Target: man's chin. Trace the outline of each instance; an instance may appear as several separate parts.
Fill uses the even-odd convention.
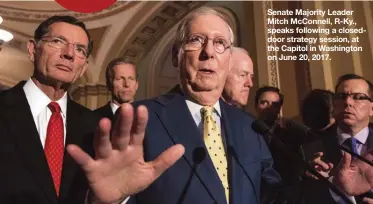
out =
[[[192,90],[196,92],[207,92],[212,91],[218,88],[216,87],[218,86],[211,84],[195,84],[191,86]]]

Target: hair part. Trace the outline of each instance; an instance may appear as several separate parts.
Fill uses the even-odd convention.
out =
[[[42,39],[45,34],[49,32],[50,26],[55,23],[61,22],[77,26],[83,29],[85,32],[88,38],[88,50],[87,57],[90,55],[93,48],[93,41],[84,23],[76,18],[71,16],[52,16],[42,22],[37,28],[34,33],[34,38],[36,42],[38,42]]]
[[[260,87],[256,92],[255,97],[255,107],[257,107],[259,100],[260,97],[263,93],[268,92],[273,92],[278,94],[279,96],[280,101],[279,101],[281,106],[283,105],[284,99],[284,95],[281,93],[279,88],[271,86],[262,86],[264,87]]]
[[[135,63],[131,60],[127,58],[125,58],[119,57],[121,58],[116,58],[111,61],[110,62],[107,67],[106,70],[105,76],[106,78],[106,84],[109,90],[112,91],[113,87],[114,69],[115,66],[122,64],[130,64],[136,67]],[[138,78],[138,75],[135,68],[136,78],[136,82]]]

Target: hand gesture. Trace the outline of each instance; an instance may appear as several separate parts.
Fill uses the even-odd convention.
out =
[[[351,155],[349,153],[345,152],[343,157],[336,170],[336,174],[333,179],[333,183],[346,192],[348,195],[353,196],[359,195],[365,193],[370,190],[373,186],[373,167],[366,163],[356,158],[352,159]],[[367,160],[372,161],[373,157],[373,150],[369,150],[364,156]]]
[[[313,159],[310,163],[315,169],[317,171],[323,176],[326,178],[328,178],[333,167],[333,164],[329,162],[329,163],[324,162],[321,158],[323,156],[323,152],[318,152],[314,154],[314,158]],[[306,171],[306,176],[308,176],[317,180],[318,178],[312,174],[310,172]]]
[[[184,147],[181,145],[175,145],[166,150],[153,161],[145,162],[143,155],[143,142],[146,126],[148,119],[148,113],[145,106],[138,107],[135,116],[132,105],[128,104],[123,104],[118,111],[120,112],[116,115],[116,122],[113,128],[112,141],[110,139],[111,124],[109,120],[105,118],[101,120],[95,135],[94,142],[95,158],[91,158],[88,154],[83,151],[77,145],[68,145],[67,150],[84,171],[88,180],[91,192],[99,203],[109,203],[116,202],[145,189],[167,169],[175,163],[184,153]]]

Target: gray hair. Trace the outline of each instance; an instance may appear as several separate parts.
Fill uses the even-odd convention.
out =
[[[241,47],[232,47],[232,53],[237,52],[241,52],[245,54],[249,55],[249,52],[245,49]]]
[[[214,9],[209,7],[203,6],[193,11],[186,16],[180,23],[176,32],[174,44],[172,50],[173,48],[173,55],[176,54],[178,55],[178,59],[180,59],[181,50],[181,46],[183,41],[186,37],[188,35],[187,30],[189,23],[199,16],[204,15],[214,15],[219,17],[225,21],[227,23],[230,35],[230,40],[233,45],[234,41],[234,35],[233,31],[230,27],[228,17]]]

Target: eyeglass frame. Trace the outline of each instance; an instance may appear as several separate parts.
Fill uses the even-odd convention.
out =
[[[67,42],[67,38],[66,40],[63,36],[51,36],[45,35],[47,36],[43,36],[40,40],[44,42],[49,46],[56,49],[61,50],[68,47],[68,45],[72,44],[74,47],[74,52],[79,58],[84,59],[88,58],[88,52],[89,54],[88,48],[80,43],[73,43]],[[50,43],[54,43],[52,41],[56,39],[57,39],[64,43],[64,47],[60,48],[54,46]],[[83,47],[85,54],[84,52],[82,56],[76,52],[76,48],[80,48],[81,50]],[[50,37],[53,39],[49,40],[47,40],[43,38],[48,38]]]
[[[367,95],[368,94],[362,93],[358,93],[360,92],[355,93],[351,93],[337,92],[336,94],[335,92],[333,99],[336,100],[346,100],[347,97],[349,97],[355,101],[361,101],[368,100],[369,102],[373,102],[372,98]],[[356,98],[356,94],[361,94],[364,96],[361,98]],[[341,97],[339,97],[339,95],[344,95]]]
[[[213,39],[214,38],[208,38],[210,37],[201,34],[195,33],[189,35],[182,40],[182,46],[185,51],[185,45],[189,44],[188,43],[187,41],[193,36],[196,36],[203,37],[205,42],[201,43],[201,47],[195,50],[191,50],[189,51],[194,51],[201,50],[201,49],[206,47],[208,43],[209,40],[212,40],[214,49],[216,53],[223,54],[227,49],[231,48],[233,43],[232,43],[230,39],[228,39],[223,36],[220,36]],[[230,43],[230,45],[226,47],[223,48],[225,49],[221,52],[219,52],[215,49],[218,49],[215,47],[214,40],[218,39],[219,38],[224,38],[224,40],[225,40]]]

